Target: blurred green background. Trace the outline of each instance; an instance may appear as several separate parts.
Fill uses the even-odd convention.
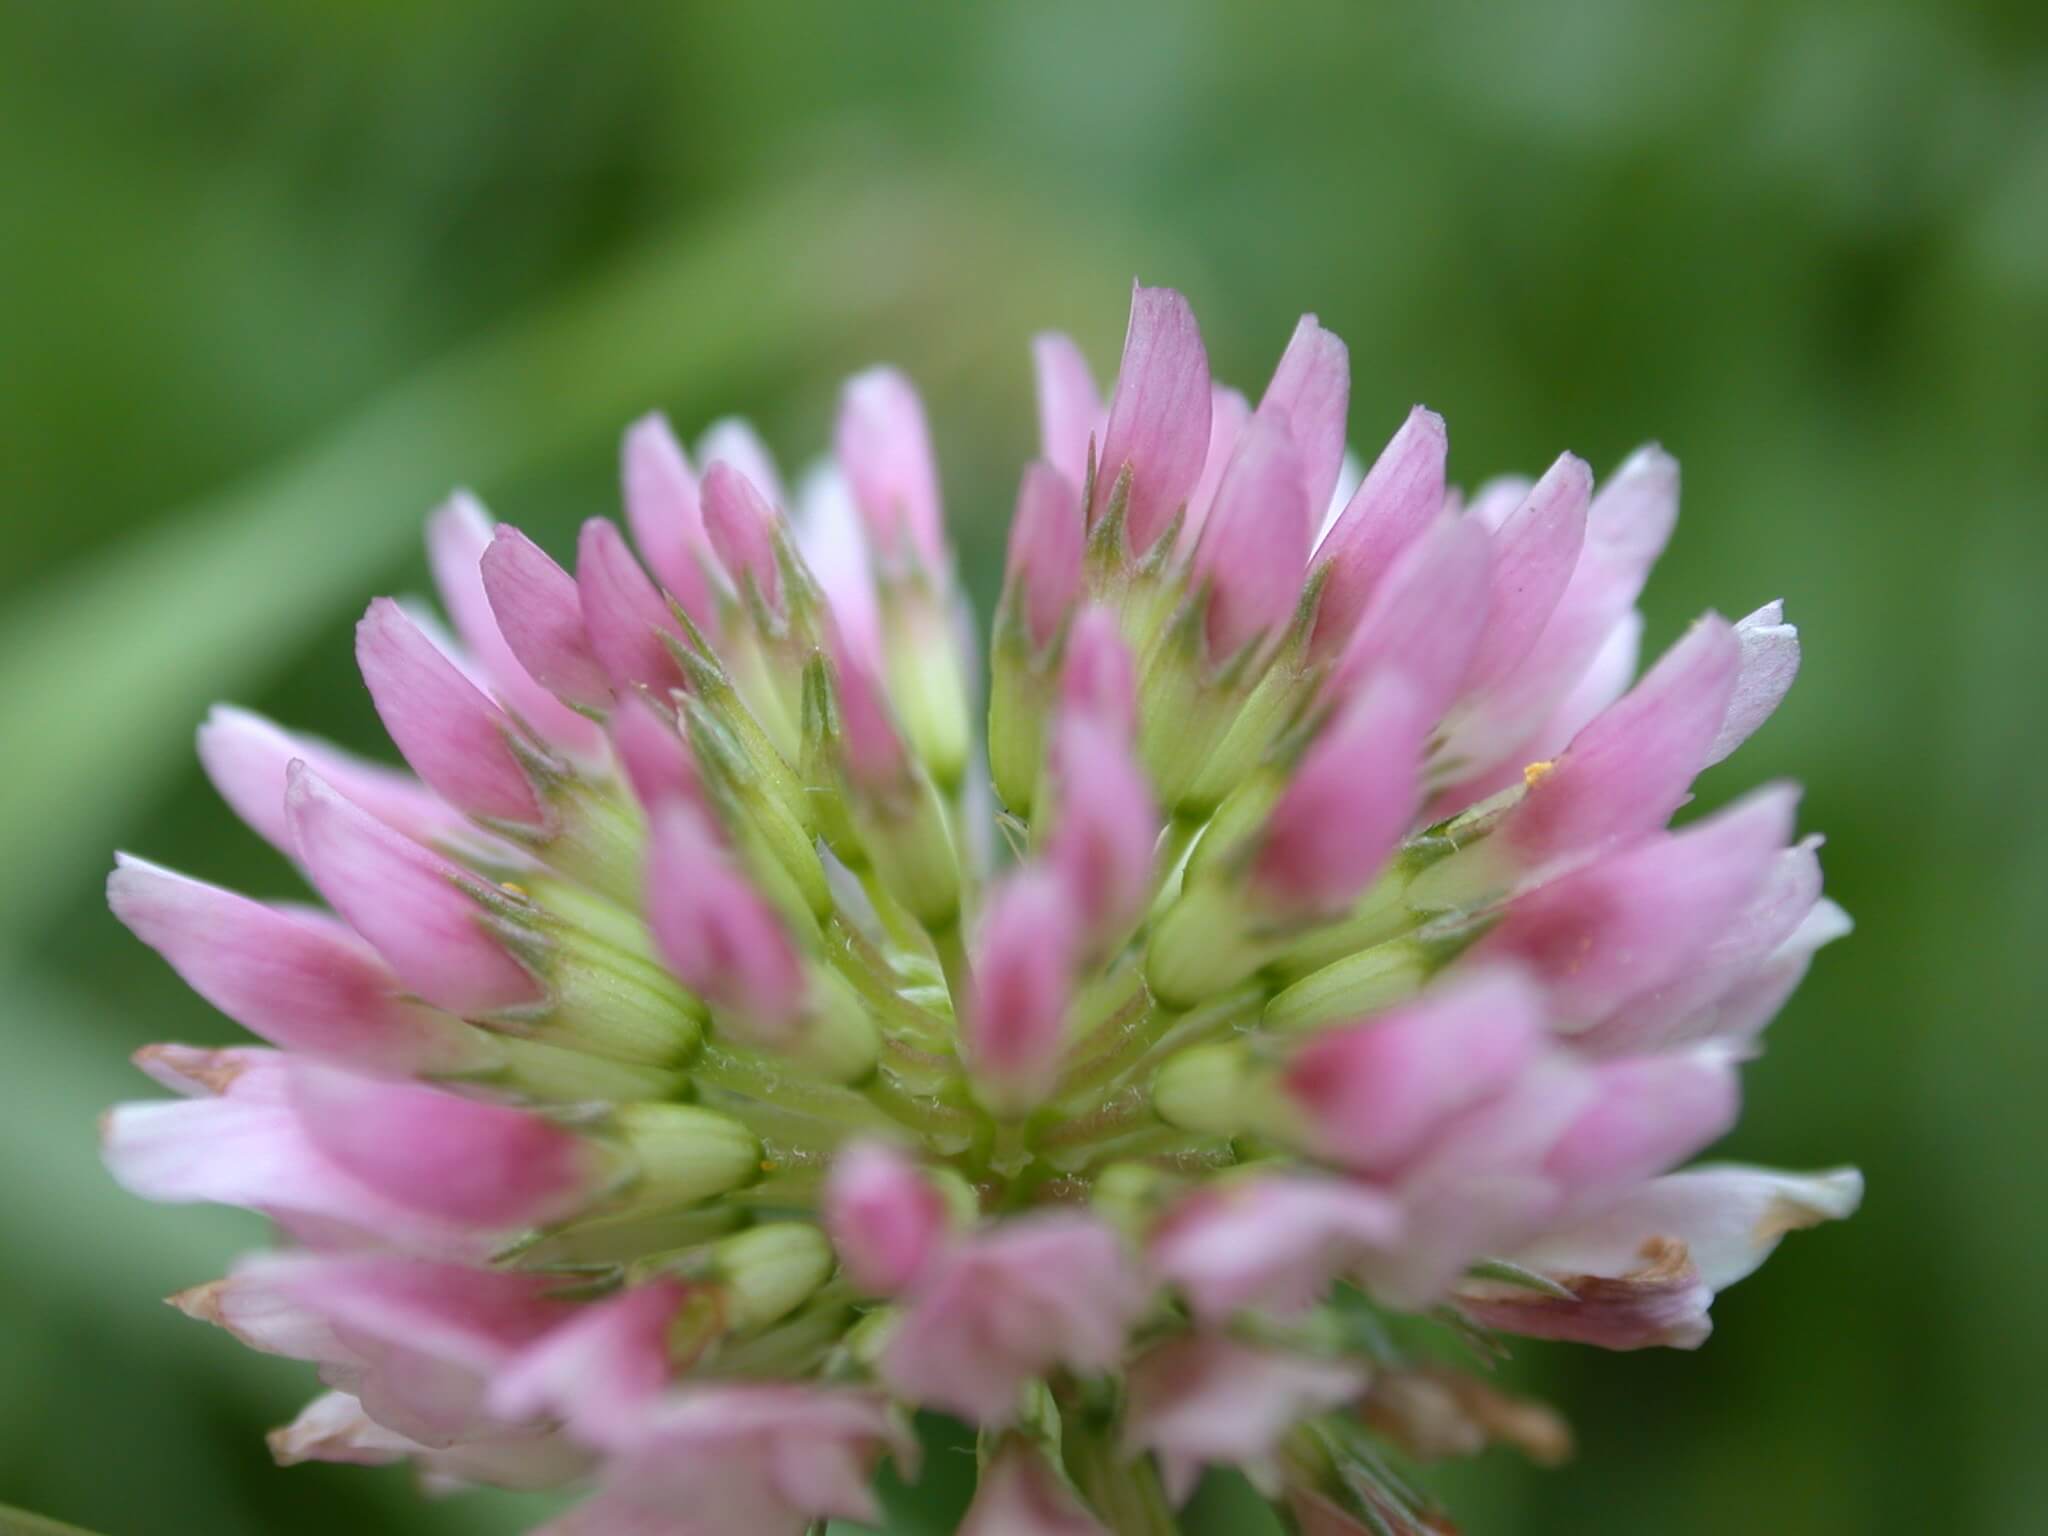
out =
[[[1724,1298],[1702,1352],[1614,1357],[1532,1344],[1516,1370],[1569,1408],[1583,1443],[1571,1468],[1540,1474],[1500,1454],[1435,1479],[1473,1532],[2022,1532],[2048,1508],[2044,1051],[2048,578],[2048,40],[2040,8],[1889,0],[1577,0],[1540,7],[1049,3],[975,6],[14,0],[0,8],[0,722],[7,774],[0,804],[0,1498],[119,1536],[177,1532],[509,1531],[527,1511],[492,1495],[420,1504],[400,1472],[271,1468],[259,1435],[309,1392],[309,1372],[245,1354],[154,1302],[219,1270],[250,1223],[126,1200],[97,1168],[94,1112],[146,1087],[123,1057],[149,1039],[225,1040],[232,1034],[103,913],[98,886],[114,846],[264,892],[290,892],[291,873],[210,798],[189,753],[190,728],[222,696],[367,747],[375,720],[349,666],[348,630],[370,592],[421,587],[418,517],[458,479],[563,553],[576,520],[612,505],[616,432],[657,403],[689,431],[731,409],[754,415],[787,463],[823,444],[837,378],[872,358],[899,361],[927,388],[965,568],[986,603],[1015,470],[1032,445],[1026,336],[1060,325],[1112,369],[1132,272],[1192,294],[1220,374],[1256,390],[1299,310],[1311,308],[1352,344],[1354,442],[1373,447],[1416,399],[1448,415],[1458,480],[1540,466],[1567,445],[1605,469],[1653,435],[1685,462],[1685,518],[1649,596],[1653,646],[1709,604],[1735,615],[1782,594],[1808,642],[1806,671],[1785,712],[1705,790],[1716,801],[1770,775],[1803,777],[1833,892],[1859,920],[1775,1027],[1730,1154],[1800,1166],[1860,1161],[1872,1193],[1856,1222],[1793,1239],[1764,1273]]]

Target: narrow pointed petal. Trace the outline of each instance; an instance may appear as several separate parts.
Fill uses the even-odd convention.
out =
[[[1728,757],[1766,721],[1788,693],[1798,673],[1801,656],[1797,628],[1784,621],[1782,601],[1771,603],[1735,623],[1735,634],[1741,648],[1740,667],[1727,712],[1706,760],[1709,766]]]
[[[1313,643],[1318,659],[1341,651],[1364,612],[1368,598],[1397,555],[1441,515],[1445,501],[1446,431],[1442,417],[1417,405],[1366,473],[1352,499],[1314,552],[1317,568],[1327,568]]]
[[[1060,709],[1069,716],[1087,716],[1128,737],[1137,729],[1137,688],[1135,664],[1115,614],[1107,608],[1092,605],[1077,617],[1067,641],[1060,683]]]
[[[1308,505],[1317,519],[1331,500],[1344,457],[1350,383],[1348,350],[1339,337],[1321,327],[1314,315],[1302,316],[1258,406],[1260,414],[1276,414],[1286,421],[1299,452],[1303,487]]]
[[[1500,1093],[1531,1064],[1548,1035],[1541,993],[1512,971],[1495,971],[1448,985],[1407,1008],[1317,1034],[1290,1062],[1283,1079],[1288,1098],[1305,1113],[1315,1142],[1350,1168],[1365,1172],[1394,1169],[1415,1153],[1445,1120]]]
[[[1253,411],[1242,392],[1221,384],[1212,386],[1209,440],[1201,475],[1188,498],[1185,517],[1178,540],[1178,548],[1184,552],[1194,549],[1213,509],[1216,495]]]
[[[1127,1452],[1151,1451],[1160,1458],[1163,1485],[1170,1503],[1185,1503],[1206,1466],[1240,1466],[1259,1484],[1272,1485],[1274,1457],[1282,1440],[1297,1423],[1343,1405],[1363,1393],[1368,1377],[1353,1365],[1239,1343],[1223,1334],[1178,1336],[1147,1351],[1130,1367],[1125,1442]]]
[[[835,454],[877,551],[889,560],[912,555],[934,573],[945,570],[947,563],[937,471],[922,405],[909,379],[894,369],[878,368],[854,377],[845,387],[835,434]]]
[[[626,1441],[670,1378],[669,1328],[689,1291],[674,1277],[656,1277],[601,1301],[580,1307],[517,1354],[491,1379],[486,1402],[492,1412],[508,1420],[560,1419],[583,1441],[600,1445]]]
[[[708,466],[723,461],[740,473],[775,507],[788,508],[791,503],[773,454],[751,424],[742,417],[726,417],[712,423],[698,440],[696,462]]]
[[[800,488],[796,533],[799,549],[829,603],[838,633],[872,671],[883,666],[880,613],[870,551],[844,475],[831,465],[822,465],[807,475]]]
[[[981,1470],[974,1497],[958,1529],[958,1536],[1113,1536],[1109,1529],[1087,1512],[1077,1494],[1041,1452],[1021,1437],[1012,1437]]]
[[[1710,1016],[1699,1023],[1696,1035],[1737,1044],[1751,1040],[1774,1018],[1803,979],[1815,953],[1823,946],[1848,935],[1854,928],[1849,915],[1836,903],[1823,897],[1778,949],[1749,977],[1714,1002]]]
[[[660,693],[684,687],[684,677],[662,637],[667,634],[682,642],[685,634],[661,594],[643,572],[613,522],[596,517],[584,523],[578,546],[577,584],[586,629],[592,648],[617,687],[643,686]],[[685,604],[694,620],[697,612]]]
[[[1375,679],[1308,749],[1267,821],[1252,869],[1257,888],[1288,913],[1330,916],[1348,907],[1361,894],[1409,829],[1419,808],[1422,753],[1433,720],[1412,687],[1396,672]]]
[[[472,817],[542,830],[552,821],[513,745],[517,728],[498,706],[475,688],[389,598],[374,600],[356,630],[356,658],[381,720],[410,765],[442,797]]]
[[[236,1278],[262,1285],[323,1316],[360,1341],[374,1341],[481,1373],[495,1370],[572,1319],[580,1309],[549,1294],[561,1288],[559,1279],[542,1274],[429,1261],[386,1254],[275,1255],[247,1265]]]
[[[703,529],[699,485],[686,456],[667,420],[656,412],[640,419],[624,435],[621,453],[621,479],[626,518],[636,544],[662,585],[705,633],[716,635],[717,613],[715,596],[708,573],[712,555]],[[606,648],[598,645],[599,656],[606,657]],[[579,549],[579,578],[583,552]],[[607,656],[607,667],[617,672]],[[593,640],[598,626],[591,624]]]
[[[702,508],[706,530],[713,548],[736,586],[750,580],[770,610],[779,613],[782,607],[781,580],[774,547],[774,529],[780,513],[739,469],[722,461],[709,465],[702,484]]]
[[[298,855],[321,894],[373,946],[409,988],[428,1001],[457,1014],[486,1013],[531,1003],[542,995],[538,983],[485,930],[472,878],[426,849],[395,832],[340,795],[301,763],[288,774],[288,817]]]
[[[1046,463],[1034,462],[1025,469],[1009,534],[1005,587],[1019,605],[1033,645],[1040,648],[1050,643],[1071,610],[1080,590],[1085,532],[1077,485]]]
[[[1740,667],[1740,644],[1729,624],[1710,614],[1696,623],[1630,692],[1581,731],[1552,769],[1540,776],[1501,834],[1519,855],[1533,864],[1642,834],[1664,824],[1684,800],[1694,777],[1703,767],[1726,714]]]
[[[1033,338],[1032,347],[1040,437],[1040,457],[1077,488],[1086,480],[1091,438],[1099,448],[1106,413],[1089,365],[1074,341],[1061,333],[1043,333]]]
[[[1075,915],[1081,944],[1091,954],[1102,955],[1119,944],[1142,917],[1150,897],[1154,850],[1162,824],[1150,782],[1128,736],[1092,714],[1072,712],[1057,720],[1049,764],[1055,791],[1054,813],[1044,855]]]
[[[997,1428],[1015,1419],[1023,1385],[1061,1366],[1086,1375],[1109,1370],[1122,1355],[1128,1331],[1143,1311],[1147,1294],[1115,1231],[1096,1217],[1076,1211],[1030,1215],[1006,1222],[948,1249],[917,1289],[882,1354],[879,1372],[895,1393]]]
[[[466,493],[459,493],[430,517],[427,527],[428,550],[436,587],[463,645],[494,697],[546,740],[581,753],[599,746],[600,738],[594,723],[564,706],[550,683],[533,671],[505,631],[483,575],[483,560],[494,539],[494,528],[482,505]],[[534,549],[543,565],[552,565]]]
[[[881,683],[840,635],[828,632],[827,641],[833,652],[833,666],[846,766],[855,782],[872,794],[895,792],[903,782],[909,762],[905,746],[885,702]]]
[[[1692,969],[1764,886],[1789,837],[1797,795],[1789,786],[1767,786],[1711,818],[1571,871],[1515,898],[1500,924],[1474,953],[1524,963],[1542,979],[1561,1023],[1585,1028],[1598,1023],[1630,1000],[1669,984]]]
[[[1248,1308],[1285,1314],[1299,1311],[1319,1298],[1332,1279],[1348,1272],[1359,1259],[1396,1241],[1402,1228],[1400,1207],[1384,1193],[1348,1181],[1295,1175],[1261,1175],[1199,1189],[1182,1199],[1153,1234],[1148,1250],[1149,1264],[1161,1280],[1180,1289],[1198,1319],[1215,1325]]]
[[[1283,424],[1254,416],[1223,479],[1192,561],[1191,582],[1208,587],[1207,636],[1210,657],[1219,663],[1285,622],[1299,600],[1308,554],[1310,508],[1302,492],[1299,456]]]
[[[197,733],[197,751],[203,767],[219,795],[249,827],[285,854],[297,856],[285,809],[287,767],[293,760],[305,761],[346,796],[381,821],[415,841],[442,844],[468,840],[476,834],[463,816],[410,773],[363,760],[316,739],[288,733],[261,716],[230,706],[216,704]]]
[[[1739,1111],[1739,1088],[1735,1066],[1723,1051],[1707,1048],[1688,1052],[1639,1057],[1601,1063],[1595,1070],[1593,1098],[1545,1158],[1545,1172],[1575,1194],[1624,1188],[1665,1171],[1701,1150],[1732,1127]]]
[[[859,1140],[835,1154],[823,1195],[823,1222],[843,1265],[855,1284],[872,1295],[893,1295],[912,1285],[935,1257],[951,1223],[944,1196],[912,1159],[889,1143]]]
[[[983,916],[975,958],[973,995],[963,1021],[962,1046],[980,1096],[1000,1112],[1017,1113],[1040,1102],[1054,1086],[1065,1041],[1078,939],[1072,903],[1065,883],[1044,868],[1028,867],[1009,876],[991,893]]]
[[[1467,688],[1477,691],[1500,681],[1526,660],[1567,589],[1583,548],[1593,475],[1584,461],[1566,453],[1540,478],[1520,507],[1501,525],[1492,542],[1491,585],[1487,617],[1467,679]]]
[[[1503,1285],[1463,1287],[1455,1300],[1458,1310],[1480,1326],[1515,1335],[1573,1342],[1619,1351],[1653,1347],[1697,1348],[1712,1332],[1708,1311],[1713,1292],[1702,1280],[1684,1244],[1653,1237],[1631,1264],[1615,1275],[1576,1273],[1551,1277],[1569,1297]]]
[[[1406,678],[1415,692],[1418,708],[1434,722],[1448,710],[1469,670],[1488,611],[1490,548],[1483,530],[1468,519],[1448,519],[1403,549],[1371,594],[1364,613],[1332,674],[1327,695],[1340,701],[1356,692],[1369,677],[1391,669]]]
[[[609,709],[614,698],[610,678],[589,642],[576,579],[516,528],[501,524],[480,559],[482,584],[503,640],[526,672],[558,699],[587,710]]]
[[[1125,523],[1130,548],[1140,556],[1149,549],[1184,504],[1200,478],[1210,436],[1210,374],[1207,356],[1195,318],[1185,298],[1173,290],[1135,286],[1120,369],[1106,424],[1089,518],[1091,525],[1103,515],[1122,471],[1128,466],[1132,477]]]
[[[694,757],[678,723],[641,695],[626,694],[609,720],[614,752],[643,809],[651,814],[668,802],[679,800],[702,810],[706,805]]]
[[[366,945],[340,924],[310,912],[285,912],[122,854],[108,883],[109,904],[117,918],[166,959],[191,988],[242,1026],[280,1046],[376,1070],[403,1072],[452,1070],[478,1054],[457,1022],[403,999],[397,979]]]
[[[788,1040],[802,1018],[806,987],[801,960],[776,911],[742,874],[704,816],[686,803],[671,800],[654,814],[647,878],[646,914],[661,955],[685,984],[768,1041]]]

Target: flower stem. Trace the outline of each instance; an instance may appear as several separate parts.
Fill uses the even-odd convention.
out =
[[[1169,1507],[1152,1460],[1148,1455],[1129,1462],[1120,1459],[1114,1441],[1104,1432],[1073,1425],[1064,1434],[1063,1450],[1068,1472],[1115,1536],[1178,1536],[1178,1527]]]

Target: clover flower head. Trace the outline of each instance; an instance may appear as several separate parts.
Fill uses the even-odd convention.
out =
[[[1441,1529],[1390,1464],[1509,1443],[1547,1461],[1568,1444],[1556,1416],[1487,1383],[1484,1342],[1503,1332],[1621,1349],[1702,1342],[1714,1293],[1755,1269],[1784,1232],[1851,1212],[1859,1177],[1685,1164],[1736,1120],[1739,1068],[1822,944],[1846,930],[1782,784],[1672,828],[1697,778],[1764,722],[1798,670],[1797,635],[1774,602],[1734,624],[1708,613],[1637,680],[1638,594],[1676,519],[1677,465],[1646,447],[1602,484],[1569,453],[1535,479],[1449,489],[1443,421],[1417,407],[1363,472],[1347,459],[1347,350],[1305,316],[1256,404],[1214,382],[1186,300],[1141,286],[1107,405],[1072,341],[1035,342],[1042,454],[1022,473],[982,707],[923,408],[902,374],[877,368],[847,385],[829,459],[789,491],[751,430],[721,422],[691,456],[657,415],[624,433],[624,523],[588,522],[570,569],[460,495],[428,521],[430,559],[452,633],[381,597],[356,630],[360,672],[408,774],[223,707],[199,731],[199,755],[226,800],[305,875],[326,909],[261,903],[124,855],[109,881],[115,914],[262,1047],[149,1047],[139,1064],[179,1098],[117,1107],[105,1128],[110,1167],[137,1194],[261,1211],[284,1241],[175,1301],[257,1349],[313,1362],[328,1390],[272,1440],[279,1460],[412,1461],[432,1483],[588,1487],[553,1532],[802,1534],[824,1519],[875,1520],[877,1463],[917,1475],[910,1411],[938,1409],[979,1427],[981,1480],[963,1529],[983,1533],[1162,1531],[1208,1467],[1237,1466],[1306,1532]]]

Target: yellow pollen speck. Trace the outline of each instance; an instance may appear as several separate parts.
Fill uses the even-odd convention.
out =
[[[1555,768],[1555,760],[1543,760],[1530,763],[1522,770],[1526,786],[1532,788]]]
[[[513,897],[524,900],[529,898],[529,892],[523,887],[513,882],[500,882],[500,889]]]
[[[759,1168],[762,1173],[767,1174],[777,1171],[780,1165],[774,1158],[763,1158],[759,1164]]]

